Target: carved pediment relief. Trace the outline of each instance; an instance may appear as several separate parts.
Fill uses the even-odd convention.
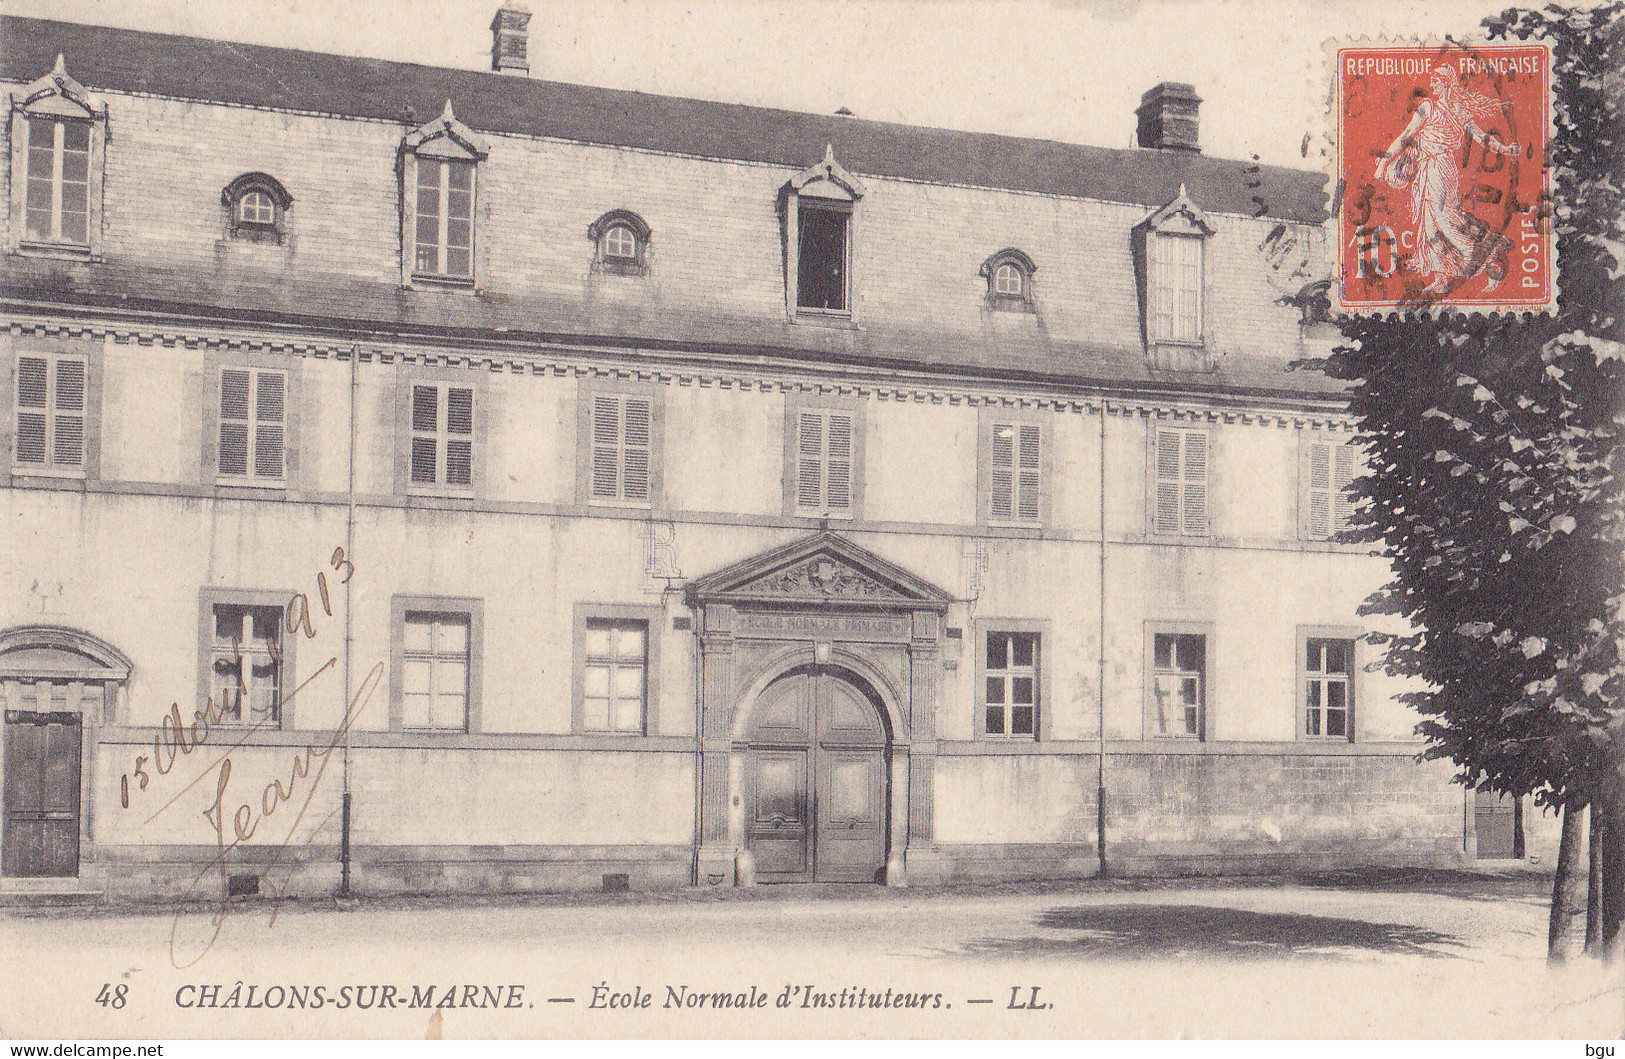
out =
[[[908,598],[893,588],[879,582],[857,569],[826,554],[820,554],[795,565],[741,586],[739,590],[752,594],[780,593],[794,597],[885,598],[902,600]]]
[[[824,532],[742,561],[694,581],[689,589],[692,598],[701,601],[743,601],[775,603],[835,602],[845,604],[942,609],[952,598],[939,588],[851,543],[837,534]]]

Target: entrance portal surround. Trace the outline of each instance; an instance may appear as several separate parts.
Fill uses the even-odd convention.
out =
[[[688,601],[700,611],[699,824],[695,854],[695,883],[704,886],[750,885],[756,881],[756,866],[745,839],[752,712],[766,688],[800,666],[833,675],[848,674],[869,689],[886,725],[884,804],[888,805],[884,883],[894,886],[939,877],[942,862],[933,849],[932,780],[935,763],[934,717],[941,674],[942,616],[952,598],[947,593],[832,533],[823,532],[733,565],[690,583]]]
[[[92,812],[93,764],[100,727],[113,721],[132,670],[130,659],[106,642],[84,631],[63,626],[35,625],[0,630],[0,707],[3,711],[0,738],[0,892],[82,886],[96,876]]]

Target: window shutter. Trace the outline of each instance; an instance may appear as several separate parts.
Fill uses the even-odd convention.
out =
[[[1331,447],[1336,456],[1331,486],[1332,530],[1336,533],[1348,528],[1354,507],[1354,498],[1350,490],[1356,471],[1356,450],[1353,445],[1343,444]]]
[[[822,473],[823,437],[823,416],[817,412],[803,411],[798,415],[798,441],[797,502],[799,507],[816,509],[820,508],[823,489]]]
[[[1016,516],[1021,519],[1036,521],[1040,518],[1040,480],[1041,462],[1040,457],[1041,429],[1035,424],[1022,424],[1019,435],[1020,447],[1018,463],[1018,498]]]
[[[619,493],[620,399],[614,395],[594,395],[592,410],[592,495],[597,498],[617,498]]]
[[[415,483],[435,483],[438,479],[438,455],[439,391],[436,386],[413,386],[412,411],[412,439],[410,480]]]
[[[621,399],[624,411],[622,482],[622,499],[630,501],[645,501],[649,499],[650,485],[652,402],[647,398],[627,396]]]
[[[852,444],[853,422],[852,415],[832,413],[827,418],[826,448],[827,506],[831,510],[849,511],[851,507]]]
[[[1176,338],[1193,342],[1200,337],[1199,314],[1201,242],[1194,237],[1179,237],[1176,241],[1178,248],[1178,260],[1176,319]]]
[[[54,420],[52,462],[59,466],[80,466],[83,460],[85,380],[85,363],[81,359],[63,357],[55,362],[56,387],[54,407]]]
[[[251,375],[247,370],[225,369],[221,375],[218,471],[221,475],[244,476],[248,473],[249,406]]]
[[[24,356],[19,358],[17,382],[17,432],[15,446],[17,463],[44,464],[46,455],[48,370],[48,361],[44,358]]]
[[[1173,329],[1173,302],[1169,238],[1161,235],[1153,235],[1151,239],[1152,248],[1151,259],[1151,306],[1152,320],[1151,333],[1153,339],[1165,339],[1171,337]]]
[[[254,473],[256,477],[279,479],[284,475],[285,376],[279,372],[269,371],[256,373],[255,437],[254,450]]]
[[[446,484],[468,486],[472,483],[473,389],[449,386],[446,391]]]
[[[1176,535],[1180,532],[1181,454],[1181,432],[1158,429],[1156,436],[1156,468],[1154,529],[1158,535]]]
[[[1183,534],[1194,536],[1204,536],[1208,533],[1206,502],[1207,468],[1207,435],[1198,431],[1184,434],[1183,515]]]
[[[1322,442],[1314,442],[1307,447],[1307,466],[1305,471],[1307,478],[1307,530],[1309,539],[1326,539],[1331,533],[1331,516],[1330,475],[1331,446]]]
[[[992,425],[990,470],[990,517],[1006,519],[1014,517],[1015,461],[1016,429],[1015,424],[996,422]]]

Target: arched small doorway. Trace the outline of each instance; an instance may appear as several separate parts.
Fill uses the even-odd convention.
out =
[[[874,692],[860,677],[837,667],[812,665],[795,668],[772,681],[758,696],[750,712],[744,759],[745,839],[759,882],[878,882],[884,880],[890,800],[887,732],[882,708]]]
[[[53,626],[32,626],[0,631],[0,709],[5,723],[0,728],[0,880],[23,878],[76,878],[80,872],[81,841],[86,835],[82,806],[86,796],[84,763],[94,728],[113,714],[120,690],[132,672],[129,659],[106,643],[80,630]]]

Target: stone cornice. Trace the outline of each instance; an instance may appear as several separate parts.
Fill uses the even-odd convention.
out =
[[[58,321],[12,319],[10,334],[111,342],[115,344],[229,351],[346,362],[353,354],[361,364],[405,364],[517,374],[623,379],[705,389],[796,393],[951,406],[1021,408],[1097,416],[1103,407],[1108,416],[1353,432],[1353,421],[1336,399],[1313,395],[1286,397],[1235,390],[1196,394],[1135,393],[1133,384],[1123,384],[1118,393],[1110,384],[1086,379],[1070,386],[998,379],[904,379],[894,371],[866,372],[862,366],[753,363],[747,367],[727,363],[728,358],[698,351],[693,363],[676,363],[684,358],[662,351],[531,344],[473,350],[407,339],[359,342],[294,340],[282,335],[198,328],[162,329],[133,325]],[[631,355],[668,363],[623,363]]]

